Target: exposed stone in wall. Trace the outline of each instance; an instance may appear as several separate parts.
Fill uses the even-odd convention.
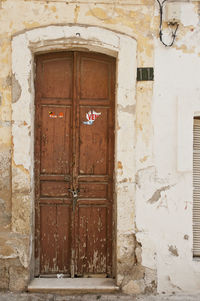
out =
[[[4,150],[0,152],[0,231],[5,231],[9,229],[11,220],[11,193],[10,172],[10,159],[11,155],[9,151]]]
[[[124,261],[121,269],[119,273],[124,275],[122,283],[122,290],[124,293],[131,294],[152,293],[156,293],[157,287],[157,278],[156,271],[143,266],[142,265],[142,247],[141,243],[137,242],[136,237],[135,235],[131,235],[133,236],[128,238],[135,241],[130,245],[134,245],[134,249],[132,249],[132,253],[127,255],[128,251],[127,253],[128,248],[124,248],[126,249],[126,253],[124,253]],[[129,259],[132,258],[132,260]]]
[[[8,260],[0,259],[0,286],[1,290],[8,290],[9,286],[9,265]]]
[[[29,264],[29,237],[18,233],[8,232],[1,232],[0,239],[0,258],[4,259],[9,258],[18,258],[21,264],[24,268],[27,268]]]
[[[27,286],[30,275],[28,267],[30,261],[29,258],[29,237],[15,233],[7,232],[1,232],[0,235],[0,289],[15,291],[23,291]]]
[[[25,269],[19,262],[20,261],[15,262],[10,265],[9,270],[9,290],[12,291],[24,291],[27,287],[28,282],[30,277],[29,274],[29,270]]]
[[[23,291],[26,287],[28,282],[29,276],[26,269],[22,266],[18,259],[12,259],[8,258],[10,259],[0,259],[0,289],[3,290],[18,291],[18,292]]]

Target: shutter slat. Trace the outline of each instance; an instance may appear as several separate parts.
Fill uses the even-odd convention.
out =
[[[200,256],[200,120],[195,118],[194,118],[193,139],[193,255],[196,256]]]

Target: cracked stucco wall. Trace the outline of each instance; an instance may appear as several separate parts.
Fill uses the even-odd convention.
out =
[[[146,138],[143,128],[146,124],[142,128],[142,117],[137,115],[138,123],[137,148],[137,156],[136,163],[137,167],[136,182],[136,223],[138,232],[136,234],[137,240],[142,244],[142,265],[156,271],[158,293],[169,293],[200,292],[200,265],[198,260],[193,259],[192,208],[193,199],[192,168],[193,126],[193,115],[199,115],[200,109],[200,91],[199,86],[200,66],[199,35],[200,23],[198,10],[199,2],[192,3],[186,2],[182,5],[180,29],[175,44],[172,48],[164,48],[157,39],[154,45],[154,66],[155,78],[151,103],[143,121],[150,114],[152,130],[152,135]],[[144,100],[145,106],[149,102]],[[163,32],[167,34],[166,27]]]
[[[121,258],[120,269],[117,271],[123,291],[127,293],[155,292],[166,293],[200,292],[200,262],[192,259],[192,115],[200,113],[200,91],[199,87],[200,69],[200,38],[199,1],[182,2],[181,21],[174,47],[165,49],[158,39],[159,16],[156,1],[152,0],[96,1],[88,0],[70,1],[58,0],[47,1],[31,0],[2,0],[0,4],[0,149],[0,269],[0,288],[14,290],[25,290],[30,277],[30,265],[31,206],[30,199],[26,197],[31,177],[25,165],[20,165],[13,157],[13,147],[22,145],[22,157],[27,155],[27,150],[23,146],[25,141],[14,141],[11,134],[12,120],[11,102],[17,102],[23,92],[22,88],[12,72],[11,49],[11,39],[21,32],[50,25],[79,24],[96,26],[129,35],[137,40],[137,67],[154,67],[155,82],[137,82],[136,105],[118,108],[119,112],[135,114],[136,121],[132,126],[136,129],[135,156],[136,173],[130,176],[135,179],[136,194],[133,198],[135,212],[131,212],[134,225],[131,231],[127,231],[126,242],[121,238]],[[19,124],[27,133],[31,130],[26,124],[26,112],[23,111],[20,118],[25,121]],[[15,195],[11,195],[11,178],[18,179],[19,186],[14,187]],[[167,40],[169,31],[165,22],[164,27],[164,35]],[[125,167],[118,162],[118,172],[122,174]],[[122,183],[130,183],[129,177],[122,177]],[[14,171],[11,176],[11,163]]]

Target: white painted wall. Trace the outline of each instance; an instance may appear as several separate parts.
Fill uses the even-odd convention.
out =
[[[152,103],[152,115],[151,113],[153,131],[152,148],[148,150],[150,158],[147,165],[142,169],[139,162],[140,156],[147,148],[146,143],[141,143],[140,137],[136,140],[140,141],[137,145],[137,168],[136,215],[137,239],[142,243],[142,265],[157,271],[158,292],[173,293],[200,292],[200,261],[193,260],[192,245],[193,241],[192,230],[192,204],[193,200],[192,169],[193,127],[193,115],[200,115],[200,29],[199,18],[191,3],[183,3],[181,26],[195,25],[185,37],[181,38],[179,30],[177,33],[178,37],[173,47],[167,48],[161,44],[159,40],[155,38],[155,70],[154,93]]]

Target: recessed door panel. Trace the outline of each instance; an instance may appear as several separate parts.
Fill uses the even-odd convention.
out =
[[[70,164],[70,139],[71,109],[70,107],[54,106],[42,106],[41,109],[41,118],[42,116],[41,125],[41,174],[69,174]]]
[[[42,67],[42,80],[41,91],[42,97],[51,98],[68,98],[66,99],[72,98],[73,77],[72,66],[73,68],[72,63],[73,63],[71,58],[64,58],[60,57],[50,58],[49,56],[49,59],[43,60]]]
[[[78,208],[78,234],[79,242],[77,247],[78,249],[78,271],[81,275],[90,274],[96,274],[107,273],[107,237],[107,208],[96,205],[80,205]]]
[[[80,132],[79,136],[80,142],[80,165],[79,163],[80,168],[79,172],[80,174],[101,175],[107,174],[108,154],[108,108],[101,107],[90,109],[92,107],[80,107]]]
[[[107,61],[98,60],[94,58],[82,56],[81,58],[80,65],[80,99],[108,99],[109,97],[109,65]]]
[[[69,207],[61,205],[44,205],[40,207],[40,223],[41,227],[40,231],[41,239],[41,253],[40,268],[41,274],[55,274],[61,272],[70,274],[70,239],[69,235],[70,231],[70,211]]]

